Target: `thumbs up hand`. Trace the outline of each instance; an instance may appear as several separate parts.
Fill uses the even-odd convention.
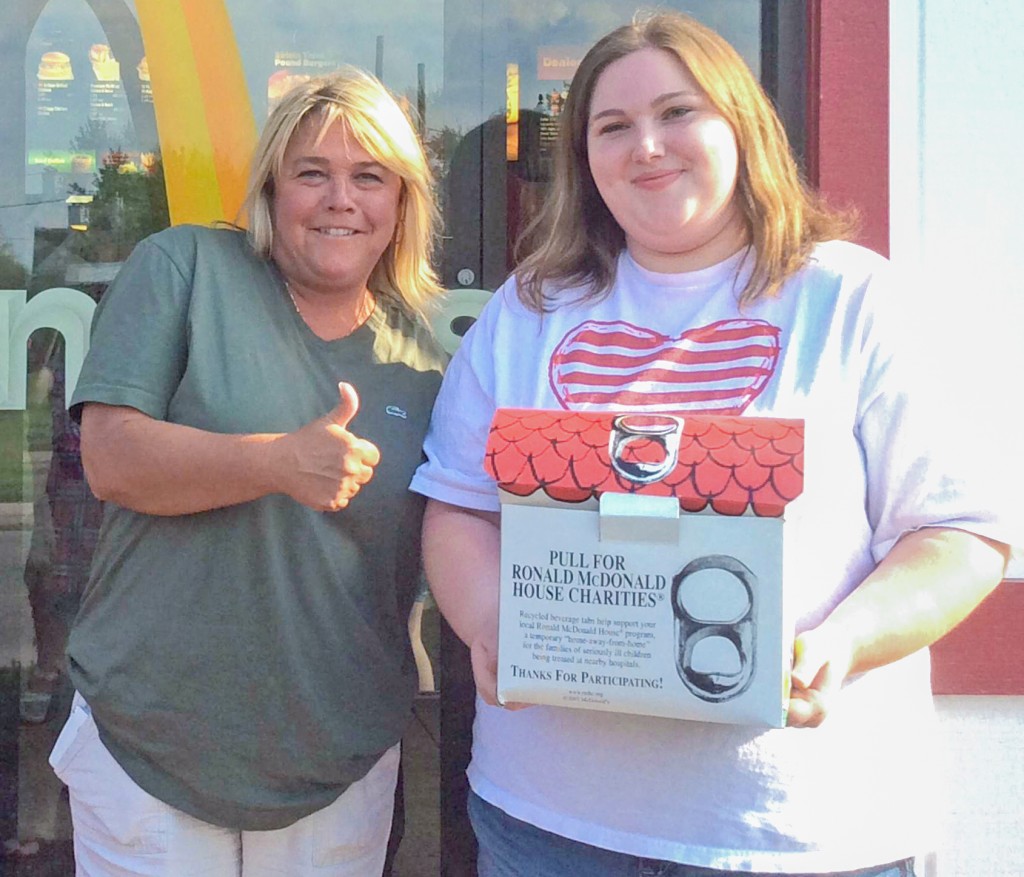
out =
[[[284,492],[301,504],[320,511],[337,511],[346,507],[363,485],[369,482],[380,459],[379,450],[370,442],[359,438],[347,429],[358,410],[359,400],[355,387],[342,381],[338,386],[340,396],[338,405],[326,414],[294,432],[282,437],[281,444]]]
[[[358,411],[359,405],[358,394],[353,386],[345,382],[339,382],[338,387],[340,399],[338,405],[326,415],[327,419],[336,425],[345,428]]]

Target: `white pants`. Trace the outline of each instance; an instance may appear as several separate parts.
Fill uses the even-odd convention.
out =
[[[119,766],[101,741],[86,702],[76,694],[70,716],[51,753],[50,763],[58,777],[68,786],[72,814],[77,877],[271,877],[371,877],[382,873],[390,830],[399,759],[399,745],[388,750],[364,778],[347,789],[335,802],[284,829],[265,831],[238,831],[208,824],[169,806],[142,790]]]

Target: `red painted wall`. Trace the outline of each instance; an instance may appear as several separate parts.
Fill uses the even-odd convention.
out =
[[[971,616],[932,648],[933,690],[935,694],[1024,695],[1024,586],[1024,582],[1005,582],[979,606]]]
[[[859,242],[887,256],[889,252],[889,83],[889,0],[810,0],[808,7],[809,69],[808,98],[808,171],[811,181],[837,206],[855,206],[862,218]]]

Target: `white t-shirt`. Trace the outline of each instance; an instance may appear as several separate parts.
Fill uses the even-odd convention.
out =
[[[677,411],[802,418],[806,421],[805,494],[787,513],[783,581],[801,630],[818,625],[905,533],[923,526],[951,526],[1010,542],[989,498],[955,475],[965,465],[964,445],[927,383],[891,340],[907,328],[892,309],[886,260],[853,244],[835,242],[819,246],[808,264],[776,296],[739,311],[735,298],[748,270],[740,254],[706,270],[676,275],[649,273],[623,252],[612,292],[601,300],[580,303],[574,290],[561,291],[555,311],[541,316],[521,305],[511,279],[490,300],[449,366],[426,440],[427,461],[413,479],[413,489],[435,499],[473,509],[498,510],[497,487],[482,466],[489,425],[497,407],[650,410],[668,399]],[[769,730],[546,707],[510,712],[478,703],[469,780],[477,794],[517,818],[575,840],[627,853],[715,868],[785,873],[857,869],[934,849],[938,807],[936,734],[926,650],[850,681],[821,728]],[[690,349],[668,370],[616,357],[614,346],[624,334],[644,345]]]

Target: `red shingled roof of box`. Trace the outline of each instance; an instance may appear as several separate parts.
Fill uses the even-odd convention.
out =
[[[540,489],[557,501],[580,502],[607,492],[632,493],[678,497],[682,510],[694,512],[710,507],[719,514],[739,515],[751,509],[759,516],[781,517],[787,503],[799,496],[803,489],[804,422],[799,420],[678,414],[682,424],[676,466],[661,479],[649,484],[636,484],[611,467],[610,438],[618,412],[571,412],[525,409],[500,409],[492,422],[484,463],[485,468],[506,492],[525,497]],[[642,453],[642,447],[629,449]]]

